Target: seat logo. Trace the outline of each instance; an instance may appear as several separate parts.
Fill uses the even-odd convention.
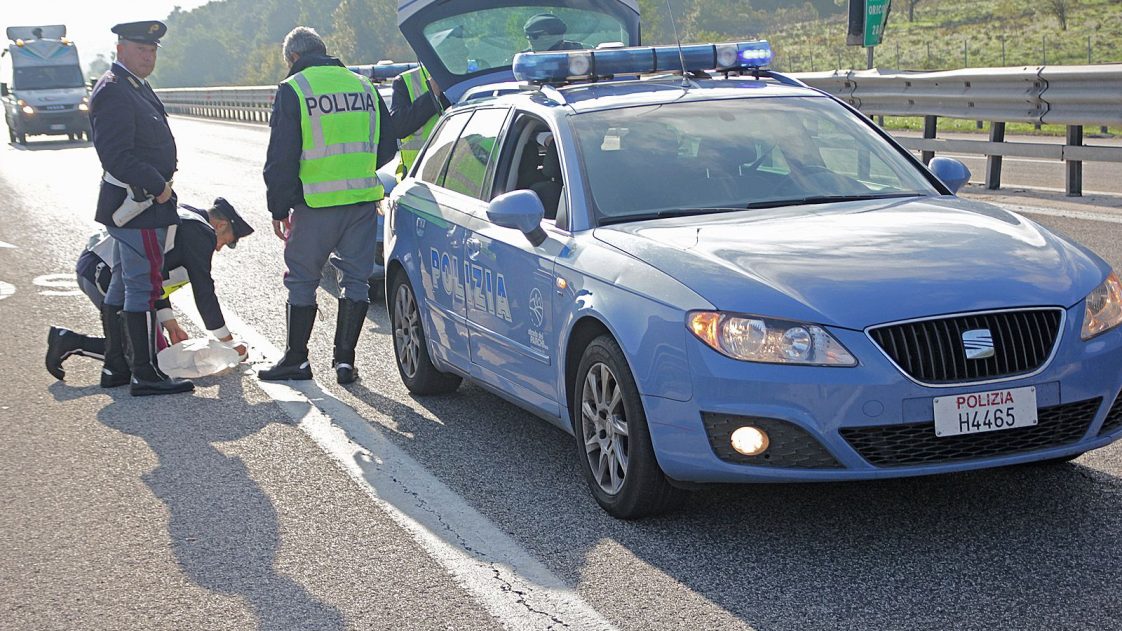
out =
[[[983,359],[993,357],[995,354],[994,345],[990,329],[975,329],[966,331],[962,334],[962,338],[967,359]]]

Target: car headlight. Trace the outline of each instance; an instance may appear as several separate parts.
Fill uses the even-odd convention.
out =
[[[816,325],[760,317],[708,311],[698,311],[689,313],[687,325],[691,332],[715,350],[734,359],[757,362],[830,366],[855,366],[857,362],[847,349],[823,328]]]
[[[1115,327],[1122,323],[1122,283],[1115,272],[1111,272],[1107,278],[1086,297],[1085,304],[1085,312],[1081,335],[1082,340],[1087,340]]]

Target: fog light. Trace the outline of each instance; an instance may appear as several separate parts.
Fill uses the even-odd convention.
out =
[[[766,433],[759,428],[748,426],[737,428],[731,435],[731,444],[734,450],[743,455],[748,456],[755,456],[761,454],[769,448],[769,439]]]

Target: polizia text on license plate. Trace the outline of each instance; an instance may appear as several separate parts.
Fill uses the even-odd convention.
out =
[[[938,397],[934,401],[935,435],[942,437],[1010,429],[1038,424],[1035,387],[1029,387]]]

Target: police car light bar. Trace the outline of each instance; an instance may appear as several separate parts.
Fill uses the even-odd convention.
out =
[[[681,57],[678,46],[641,47],[555,52],[521,53],[514,57],[513,72],[517,80],[541,83],[552,83],[576,80],[601,78],[618,74],[633,75],[682,70],[684,57],[686,71],[716,70],[720,71],[763,67],[769,64],[773,55],[769,43],[765,40],[746,42],[714,44],[687,45],[681,48]]]
[[[392,79],[405,72],[418,67],[419,63],[409,62],[394,63],[390,62],[370,65],[365,65],[347,66],[352,71],[363,75],[377,83]]]

